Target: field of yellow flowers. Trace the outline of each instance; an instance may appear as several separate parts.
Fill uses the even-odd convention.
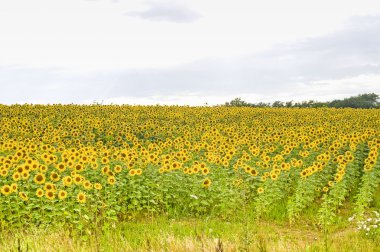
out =
[[[185,217],[216,216],[227,219],[237,210],[250,205],[257,219],[279,208],[283,209],[290,224],[310,208],[320,223],[333,222],[343,205],[350,201],[350,212],[358,215],[380,204],[375,198],[380,182],[380,110],[340,109],[235,108],[231,107],[130,106],[103,105],[0,105],[0,229],[34,226],[47,224],[59,227],[72,227],[83,229],[90,225],[104,225],[117,221],[126,221],[138,216],[164,215]]]

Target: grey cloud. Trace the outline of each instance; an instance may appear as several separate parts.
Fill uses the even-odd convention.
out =
[[[348,25],[346,29],[323,37],[309,39],[291,44],[279,45],[262,53],[235,58],[220,60],[205,60],[167,70],[148,70],[137,72],[131,72],[119,73],[119,78],[114,84],[113,93],[132,92],[137,95],[172,94],[191,92],[208,94],[255,93],[269,94],[276,92],[288,90],[300,82],[306,85],[316,81],[350,78],[364,74],[380,74],[380,32],[380,16],[354,18]]]
[[[167,2],[163,3],[150,3],[147,9],[143,11],[139,11],[129,12],[126,13],[127,16],[136,17],[152,21],[164,21],[180,23],[186,23],[193,22],[199,19],[201,16],[200,14],[190,9],[183,5],[173,2]]]
[[[361,75],[380,74],[380,21],[380,16],[354,18],[348,25],[346,29],[323,37],[308,39],[297,43],[279,45],[259,54],[247,55],[243,57],[204,60],[164,70],[147,69],[143,70],[128,70],[121,72],[98,73],[90,75],[70,74],[65,74],[56,69],[42,69],[0,68],[0,100],[13,102],[21,100],[42,100],[68,102],[79,102],[85,100],[100,100],[115,97],[134,97],[171,96],[191,94],[197,94],[203,96],[215,96],[238,95],[246,93],[273,97],[285,92],[292,92],[307,96],[313,92],[324,95],[330,84],[329,80],[349,79]],[[352,95],[363,92],[380,92],[380,84],[375,87],[364,83],[351,84],[346,87],[340,85],[336,93]]]

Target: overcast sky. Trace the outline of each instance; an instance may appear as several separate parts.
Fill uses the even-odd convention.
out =
[[[291,0],[282,1],[274,0],[259,1],[255,0],[168,0],[162,1],[120,0],[0,0],[0,103],[6,104],[23,103],[88,103],[168,104],[195,105],[220,104],[239,96],[248,102],[299,101],[312,99],[324,101],[370,92],[380,93],[380,1],[376,0],[321,0],[317,1]]]

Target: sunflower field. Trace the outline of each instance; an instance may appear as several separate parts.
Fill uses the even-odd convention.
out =
[[[171,216],[194,217],[210,215],[228,219],[238,209],[249,207],[258,219],[278,209],[282,209],[290,223],[296,221],[305,210],[312,211],[320,222],[333,222],[342,207],[348,203],[350,212],[360,214],[373,207],[380,207],[377,196],[380,182],[380,110],[340,109],[319,108],[311,109],[208,107],[88,105],[0,105],[0,228],[4,229],[48,224],[82,229],[89,225],[101,225],[131,219],[136,216],[167,215]]]

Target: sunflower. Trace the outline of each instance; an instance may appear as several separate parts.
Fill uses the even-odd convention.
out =
[[[25,192],[19,192],[19,197],[24,201],[28,201],[29,198],[28,197]]]
[[[56,189],[56,186],[52,183],[49,182],[44,185],[44,189],[47,191],[54,191],[55,193]]]
[[[195,174],[199,172],[199,167],[196,165],[194,165],[192,169],[193,173]]]
[[[12,177],[13,181],[19,181],[21,177],[21,174],[17,172],[13,173]]]
[[[86,163],[88,161],[88,157],[86,156],[81,156],[81,158],[80,158],[82,162]]]
[[[8,185],[4,185],[3,187],[2,185],[1,192],[2,194],[6,196],[7,196],[12,193],[12,188]]]
[[[335,175],[334,178],[336,182],[338,182],[342,180],[343,176],[343,175],[339,173]]]
[[[96,190],[101,190],[102,189],[102,185],[100,183],[96,183],[95,182],[94,187]]]
[[[27,180],[30,176],[30,175],[29,171],[23,171],[25,172],[21,173],[21,177],[23,180]]]
[[[209,173],[209,169],[207,167],[203,167],[205,168],[202,168],[202,175],[207,175]]]
[[[114,176],[109,176],[111,177],[108,177],[107,181],[110,185],[114,185],[116,182],[116,180]]]
[[[129,169],[129,174],[130,176],[134,176],[136,174],[136,170],[135,169],[131,169],[130,171]]]
[[[264,188],[260,187],[257,189],[258,194],[259,193],[260,194],[264,192]]]
[[[80,172],[84,170],[84,166],[81,164],[76,164],[74,168],[74,169],[76,172]]]
[[[84,181],[83,182],[83,187],[87,190],[88,190],[92,188],[92,185],[90,181],[86,180]]]
[[[58,194],[58,198],[61,200],[65,199],[67,196],[67,192],[63,190],[60,190]]]
[[[272,173],[270,176],[271,180],[275,181],[276,180],[278,179],[278,175],[276,173]]]
[[[16,183],[12,183],[11,186],[13,192],[17,192],[18,188],[18,185]]]
[[[40,165],[39,168],[40,172],[46,172],[48,169],[49,168],[45,165]]]
[[[0,174],[2,177],[6,177],[8,174],[8,170],[4,169],[2,169],[0,173]]]
[[[37,198],[38,197],[40,198],[43,197],[44,193],[44,191],[40,188],[39,187],[36,191]]]
[[[53,200],[55,197],[55,192],[51,190],[47,190],[45,193],[46,198],[50,200]]]
[[[303,170],[300,174],[300,175],[302,178],[306,178],[308,176],[308,172],[305,170]]]
[[[109,159],[107,157],[103,157],[101,160],[101,163],[104,164],[108,164],[109,163]]]
[[[72,185],[73,181],[73,180],[70,176],[66,176],[61,180],[63,181],[63,185],[67,187],[68,186]]]
[[[104,168],[103,166],[101,170],[102,174],[106,174],[110,171],[110,167],[108,166],[104,166]]]
[[[122,171],[122,167],[120,165],[116,165],[114,168],[114,172],[116,173],[120,173]]]
[[[64,163],[59,163],[56,167],[58,171],[62,173],[63,172],[66,170],[66,167]]]
[[[208,188],[211,184],[211,180],[208,178],[207,178],[203,181],[203,185],[202,183],[203,187]]]
[[[85,203],[86,201],[86,196],[83,192],[79,192],[81,193],[78,193],[77,197],[77,201],[80,203]]]
[[[16,168],[16,171],[21,174],[21,173],[25,171],[24,166],[20,166]]]
[[[60,175],[58,173],[54,172],[53,171],[50,175],[51,182],[52,181],[56,182],[59,181],[60,177]]]
[[[42,173],[37,173],[34,177],[34,179],[33,179],[36,184],[41,184],[45,183],[46,177],[45,179],[45,175]]]
[[[37,170],[39,166],[38,167],[38,163],[34,162],[31,164],[31,170]]]
[[[252,168],[250,172],[251,175],[253,176],[257,176],[258,174],[257,170],[254,168]]]
[[[83,177],[79,175],[75,175],[74,178],[74,180],[73,180],[75,184],[79,185],[82,184],[83,180]]]

